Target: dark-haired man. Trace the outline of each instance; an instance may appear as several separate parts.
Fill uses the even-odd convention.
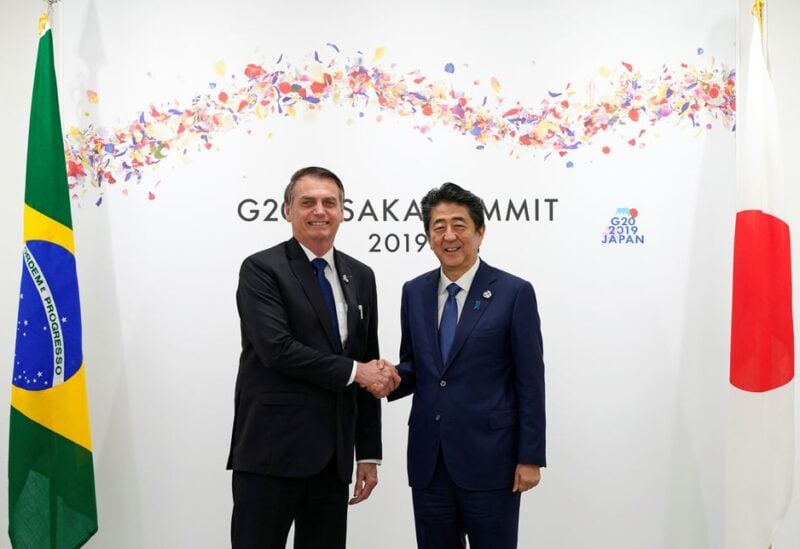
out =
[[[235,414],[228,468],[233,470],[232,484],[234,505],[231,526],[233,548],[284,549],[290,525],[295,524],[295,549],[345,549],[348,487],[352,475],[354,452],[359,461],[352,504],[365,500],[377,483],[376,463],[381,457],[380,402],[361,387],[368,387],[382,396],[400,381],[393,369],[379,364],[375,275],[369,267],[332,247],[343,216],[344,188],[339,178],[326,168],[310,167],[296,171],[285,190],[284,213],[292,228],[292,239],[247,257],[241,266],[237,296],[242,338],[242,349],[235,391]]]
[[[520,494],[538,484],[545,457],[544,371],[540,325],[535,294],[531,283],[488,265],[477,256],[485,231],[483,204],[478,197],[450,182],[430,191],[422,200],[423,220],[431,247],[441,266],[404,284],[401,309],[400,387],[388,397],[390,401],[414,393],[409,422],[408,472],[413,498],[418,548],[447,549],[463,548],[468,537],[470,549],[511,549],[517,547]]]

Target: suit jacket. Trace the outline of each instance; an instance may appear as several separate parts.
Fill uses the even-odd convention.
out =
[[[534,290],[530,283],[493,267],[481,261],[465,301],[449,356],[443,364],[438,344],[438,299],[439,269],[423,274],[403,286],[401,312],[402,333],[399,370],[403,382],[388,400],[392,400],[414,393],[409,420],[408,461],[409,482],[412,487],[425,488],[431,480],[440,450],[450,476],[457,485],[467,490],[487,490],[511,488],[517,463],[545,465],[545,429],[544,372],[540,323]]]
[[[301,479],[319,473],[335,455],[339,475],[344,482],[351,481],[355,451],[357,459],[381,458],[380,402],[354,383],[346,387],[355,360],[362,362],[379,358],[377,331],[377,301],[374,274],[368,266],[335,249],[334,259],[347,305],[348,338],[341,355],[335,354],[333,332],[326,305],[311,264],[297,241],[291,240],[249,256],[241,266],[237,296],[242,338],[242,348],[235,391],[235,413],[230,452],[227,467],[238,471]]]

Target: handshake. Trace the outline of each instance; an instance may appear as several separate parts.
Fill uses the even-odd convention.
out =
[[[364,363],[358,363],[356,372],[355,381],[358,385],[367,390],[376,398],[380,399],[386,396],[393,391],[399,386],[401,379],[394,365],[383,359],[379,359]]]

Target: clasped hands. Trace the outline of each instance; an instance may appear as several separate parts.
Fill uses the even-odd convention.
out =
[[[376,398],[380,399],[386,396],[393,391],[399,386],[401,379],[394,366],[389,362],[383,359],[379,359],[364,363],[358,363],[355,380],[358,385],[367,390]]]

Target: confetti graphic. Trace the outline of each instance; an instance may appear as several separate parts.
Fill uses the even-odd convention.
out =
[[[110,129],[89,124],[85,129],[70,128],[65,139],[69,183],[73,199],[81,198],[91,188],[101,189],[97,205],[101,205],[103,189],[108,185],[129,186],[144,183],[146,171],[169,157],[212,149],[215,135],[270,116],[297,117],[299,113],[318,111],[329,105],[349,107],[359,119],[371,113],[378,122],[387,114],[408,118],[410,128],[432,140],[430,131],[439,127],[462,135],[470,146],[481,150],[489,146],[506,148],[511,155],[565,156],[587,148],[600,155],[614,154],[615,147],[644,147],[658,126],[681,126],[698,135],[718,124],[730,132],[735,130],[735,71],[710,59],[704,66],[684,64],[648,72],[622,60],[614,70],[602,66],[598,72],[599,82],[591,80],[580,93],[571,83],[550,89],[540,100],[528,103],[503,97],[501,80],[494,76],[488,77],[488,88],[475,79],[473,92],[456,89],[452,82],[454,67],[449,61],[435,77],[416,70],[402,72],[394,63],[387,69],[376,63],[386,55],[386,48],[377,48],[366,62],[363,54],[353,57],[343,56],[335,44],[327,44],[324,54],[316,51],[297,67],[281,55],[273,65],[250,63],[239,73],[208,84],[209,91],[195,95],[188,103],[151,104],[124,127]],[[214,66],[215,75],[224,72],[226,64],[219,60]],[[566,168],[576,167],[577,157],[563,161]],[[150,183],[148,199],[156,198]],[[90,99],[99,97],[96,91],[88,91]]]

